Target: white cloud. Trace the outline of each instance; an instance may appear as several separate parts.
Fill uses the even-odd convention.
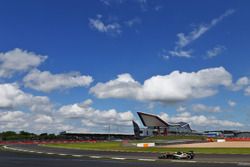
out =
[[[16,131],[21,131],[21,130],[33,132],[37,133],[52,132],[52,133],[59,132],[67,130],[77,129],[78,128],[71,125],[68,125],[66,121],[64,122],[58,121],[55,115],[53,119],[53,117],[48,115],[19,111],[0,111],[0,131],[9,131],[7,130]]]
[[[99,83],[95,86],[90,89],[90,92],[95,94],[98,98],[110,98],[108,97],[115,98],[135,98],[141,89],[141,87],[140,83],[134,80],[131,75],[126,73],[127,74],[121,74],[117,76],[117,79],[109,81],[110,82],[104,83]]]
[[[182,32],[177,34],[178,40],[176,43],[175,49],[169,52],[172,56],[184,57],[188,58],[191,57],[191,53],[187,54],[185,53],[188,51],[183,51],[183,48],[187,46],[191,43],[199,38],[209,30],[221,21],[226,17],[234,13],[236,11],[232,10],[227,10],[225,13],[218,17],[212,20],[211,21],[209,24],[202,24],[197,27],[187,34],[182,33]]]
[[[192,110],[196,112],[213,112],[213,113],[217,112],[221,112],[222,111],[220,106],[207,106],[203,104],[196,104],[192,105]]]
[[[232,100],[228,100],[228,105],[231,107],[233,107],[237,105],[237,103],[236,102]]]
[[[170,58],[168,51],[166,49],[162,49],[162,51],[160,51],[158,55],[159,57],[164,59],[165,60],[169,60]]]
[[[92,100],[88,99],[82,103],[63,106],[56,110],[51,103],[48,97],[44,96],[35,96],[31,94],[22,91],[17,84],[5,84],[0,84],[0,131],[4,131],[11,130],[18,131],[22,130],[29,131],[37,133],[48,132],[73,131],[96,131],[103,132],[103,129],[99,129],[107,125],[112,125],[112,127],[116,127],[120,126],[119,130],[113,128],[111,132],[132,132],[132,125],[131,121],[134,117],[131,111],[123,112],[119,112],[115,109],[99,110],[92,107],[91,108]],[[87,127],[85,128],[79,128],[79,126]]]
[[[171,117],[168,114],[164,113],[160,113],[160,115],[159,116],[164,120],[168,122],[185,122],[190,123],[191,126],[206,127],[216,127],[217,129],[221,127],[224,128],[230,128],[242,127],[244,126],[242,123],[225,120],[216,119],[215,117],[209,117],[202,115],[192,115],[191,113],[187,112],[182,112],[184,113],[180,113],[175,116]]]
[[[87,100],[82,103],[62,106],[58,111],[58,116],[60,116],[66,119],[81,119],[81,121],[84,126],[95,127],[107,125],[115,125],[132,126],[131,122],[134,118],[133,114],[129,111],[125,112],[119,112],[114,109],[104,110],[100,110],[93,108],[90,106],[92,102],[91,100]]]
[[[187,35],[186,35],[183,33],[178,33],[177,36],[180,39],[176,42],[177,46],[177,47],[182,48],[188,45],[192,42],[196,40],[200,37],[210,29],[225,18],[226,17],[234,13],[236,11],[232,10],[227,10],[226,12],[217,18],[213,19],[209,24],[202,24],[198,26],[199,27],[193,30]]]
[[[236,82],[235,84],[232,84],[231,89],[234,91],[238,91],[246,87],[250,84],[250,79],[249,78],[244,76],[244,77],[239,78]]]
[[[160,75],[154,76],[146,80],[141,84],[137,81],[134,80],[130,74],[124,74],[118,75],[118,77],[105,83],[99,83],[90,89],[90,92],[97,96],[99,98],[123,98],[141,100],[156,101],[169,103],[170,102],[175,102],[182,101],[194,98],[201,98],[211,96],[217,93],[218,86],[230,86],[232,82],[232,78],[230,73],[226,71],[223,67],[214,68],[204,69],[197,72],[191,72],[191,73],[175,71],[167,75],[162,76]]]
[[[19,130],[19,131],[24,129],[25,128],[29,127],[29,125],[26,119],[26,114],[20,111],[1,111],[0,114],[0,129],[1,131],[14,130]]]
[[[237,86],[245,86],[249,84],[250,84],[250,79],[246,77],[242,77],[238,79],[236,83]]]
[[[39,91],[48,92],[59,89],[61,90],[63,89],[67,89],[75,87],[78,87],[89,86],[89,85],[93,80],[91,76],[87,76],[81,75],[78,73],[70,73],[56,74],[52,74],[48,71],[44,71],[42,72],[38,70],[32,70],[31,72],[24,77],[23,81],[26,87],[28,87]]]
[[[36,116],[34,120],[34,122],[39,123],[45,124],[49,124],[53,123],[53,118],[51,116],[39,114],[37,115]]]
[[[217,46],[212,49],[207,51],[206,56],[208,58],[213,58],[217,56],[222,53],[225,49],[225,47],[223,46]]]
[[[247,89],[246,87],[244,91],[246,96],[250,96],[250,86],[247,87]]]
[[[18,85],[16,84],[0,84],[0,109],[9,109],[7,108],[13,109],[26,107],[27,108],[31,111],[35,112],[48,113],[52,111],[53,107],[53,106],[50,102],[49,98],[45,96],[34,96],[30,94],[26,93],[19,89]]]
[[[249,96],[250,96],[250,78],[249,78],[245,76],[240,78],[235,82],[235,83],[230,86],[230,89],[233,91],[237,91],[244,90],[244,95]]]
[[[178,112],[183,112],[187,111],[187,108],[183,106],[179,106],[176,110]]]
[[[105,33],[113,35],[117,35],[122,33],[121,26],[120,24],[116,22],[110,23],[106,23],[101,19],[103,19],[102,15],[97,15],[97,17],[95,19],[91,18],[89,18],[89,25],[91,28],[103,33]]]
[[[0,77],[11,77],[14,73],[21,72],[25,72],[40,65],[40,64],[46,60],[47,56],[38,55],[32,52],[30,52],[16,48],[16,49],[4,53],[0,53]]]
[[[0,122],[6,122],[15,121],[13,122],[18,121],[23,121],[24,123],[24,119],[22,118],[25,114],[23,112],[19,111],[15,111],[11,112],[0,112]]]
[[[179,51],[175,50],[173,51],[169,51],[169,54],[172,56],[180,57],[191,58],[192,56],[192,51],[190,50],[187,51],[183,50],[177,50]]]

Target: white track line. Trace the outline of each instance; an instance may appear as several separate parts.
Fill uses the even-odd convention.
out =
[[[111,159],[116,160],[125,160],[127,158],[117,157],[111,157]]]
[[[197,161],[183,160],[171,160],[171,162],[177,162],[190,163],[196,163]]]
[[[63,156],[69,155],[67,154],[57,154]]]
[[[154,159],[137,159],[140,161],[157,161]]]
[[[83,155],[71,155],[74,157],[83,157]]]
[[[103,158],[100,156],[88,156],[91,158]]]

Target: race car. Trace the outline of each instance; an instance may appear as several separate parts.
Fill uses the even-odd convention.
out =
[[[195,155],[193,151],[186,152],[182,152],[178,151],[179,152],[171,153],[167,153],[163,154],[158,157],[160,159],[193,159]]]

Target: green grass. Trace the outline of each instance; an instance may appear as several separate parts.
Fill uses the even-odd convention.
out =
[[[125,147],[121,146],[121,142],[99,142],[95,143],[79,143],[59,144],[47,144],[43,146],[53,147],[64,148],[75,149],[92,150],[111,151],[122,151],[141,152],[160,152],[158,153],[167,152],[185,151],[189,151],[192,150],[196,153],[209,154],[250,154],[250,148],[159,148],[155,147],[147,148]]]

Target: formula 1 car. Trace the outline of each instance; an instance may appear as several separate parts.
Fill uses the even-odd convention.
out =
[[[193,159],[195,155],[193,151],[186,152],[182,152],[178,151],[180,152],[171,153],[167,153],[163,154],[158,157],[160,159]]]

